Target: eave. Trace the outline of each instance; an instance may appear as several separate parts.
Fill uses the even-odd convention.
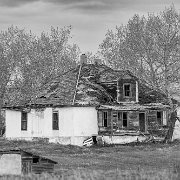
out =
[[[123,111],[140,111],[155,110],[165,110],[170,109],[170,106],[168,105],[164,105],[160,103],[152,103],[148,104],[142,105],[137,104],[133,104],[119,105],[101,105],[96,109],[101,110],[108,110]]]

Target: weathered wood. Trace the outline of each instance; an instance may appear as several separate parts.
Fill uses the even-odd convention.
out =
[[[41,157],[32,153],[27,152],[23,151],[21,152],[22,160],[22,164],[26,164],[27,162],[30,163],[30,168],[28,169],[30,169],[32,173],[39,174],[44,172],[51,173],[54,171],[54,164],[57,163],[53,161],[44,157]],[[36,159],[37,157],[37,162],[33,161],[34,157]],[[22,171],[26,172],[26,168]],[[30,173],[29,171],[28,173]]]
[[[136,80],[134,79],[119,79],[117,83],[117,93],[118,91],[117,98],[118,102],[125,102],[130,101],[128,102],[134,101],[135,103],[136,99]],[[131,93],[130,97],[125,97],[124,95],[123,88],[123,84],[125,83],[129,83],[131,87]]]
[[[110,111],[111,115],[111,136],[113,136],[113,111]]]
[[[175,110],[171,112],[169,124],[169,129],[164,140],[166,142],[170,142],[172,139],[174,129],[177,118],[177,111]]]
[[[43,163],[38,163],[36,164],[32,164],[32,173],[39,174],[43,172],[52,173],[54,170],[54,164],[46,163],[41,164]]]

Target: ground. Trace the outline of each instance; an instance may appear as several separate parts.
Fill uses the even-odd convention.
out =
[[[146,144],[138,144],[124,145],[104,146],[82,147],[67,145],[67,146],[56,144],[51,144],[41,141],[32,142],[22,141],[14,141],[0,140],[0,149],[3,149],[17,147],[27,150],[36,152],[40,155],[45,156],[54,160],[58,162],[55,168],[55,172],[59,172],[61,171],[81,169],[100,170],[106,171],[116,169],[124,171],[125,170],[135,170],[133,171],[142,170],[146,171],[151,170],[159,171],[168,170],[173,170],[179,168],[180,170],[180,143],[176,142],[169,144],[156,143]]]

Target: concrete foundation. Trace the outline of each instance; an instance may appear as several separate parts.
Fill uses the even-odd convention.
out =
[[[102,136],[101,139],[102,137],[102,142],[106,144],[125,144],[133,142],[138,142],[136,141],[141,142],[142,142],[146,140],[148,138],[144,136],[137,136],[125,135],[123,136]]]

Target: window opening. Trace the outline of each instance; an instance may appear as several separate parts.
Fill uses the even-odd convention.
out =
[[[131,88],[130,84],[124,84],[124,96],[126,97],[130,97],[131,95]]]
[[[103,111],[103,126],[106,127],[107,127],[107,123],[108,113],[106,110],[104,113]]]
[[[162,111],[157,111],[157,121],[159,125],[162,125]]]
[[[123,112],[123,127],[127,127],[127,112]]]
[[[38,163],[39,162],[39,158],[37,157],[33,157],[33,163]]]
[[[59,115],[58,111],[54,111],[53,114],[53,130],[59,130]]]
[[[21,130],[27,130],[27,113],[25,112],[21,112]]]

